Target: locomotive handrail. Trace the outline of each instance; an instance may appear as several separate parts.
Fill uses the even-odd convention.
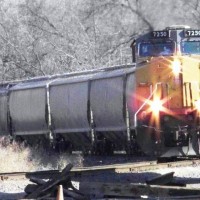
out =
[[[152,92],[149,96],[140,107],[136,112],[134,115],[134,123],[135,129],[137,126],[137,116],[138,114],[141,110],[147,103],[152,97],[153,95],[156,91],[158,87],[157,86],[163,83],[161,82],[157,83],[156,82],[154,90]]]
[[[152,126],[142,125],[142,127],[144,127],[148,128],[153,129],[157,132],[164,132],[161,130],[157,129],[157,128]]]
[[[190,82],[184,82],[183,87],[185,90],[184,97],[185,95],[185,103],[187,107],[189,105],[187,97],[187,84],[189,84],[189,88],[190,92],[189,90],[190,94],[189,93],[190,97],[190,103],[193,107],[194,105],[191,89],[192,90],[196,90],[194,91],[200,92],[199,86],[197,81],[194,81]],[[191,86],[196,86],[194,87]]]

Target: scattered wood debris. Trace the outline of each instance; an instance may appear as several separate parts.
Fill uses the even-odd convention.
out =
[[[57,191],[59,187],[59,185],[62,185],[64,195],[77,199],[87,199],[87,197],[79,192],[72,184],[71,181],[69,174],[70,171],[73,166],[72,164],[68,164],[62,171],[61,173],[48,181],[44,181],[44,180],[33,177],[29,180],[35,184],[29,184],[25,189],[25,191],[27,194],[25,198],[30,199],[53,197],[56,197]]]
[[[138,184],[128,183],[130,184],[120,183],[109,183],[89,182],[82,182],[81,181],[79,190],[83,193],[93,197],[94,198],[110,198],[108,197],[117,198],[121,198],[125,197],[128,198],[140,198],[144,196],[152,198],[158,197],[161,198],[167,198],[171,197],[173,199],[178,196],[193,196],[198,195],[199,198],[200,196],[200,190],[198,189],[187,189],[183,187],[165,186],[156,185]]]
[[[28,199],[38,199],[55,198],[60,200],[66,197],[74,199],[81,200],[100,198],[140,198],[145,196],[148,197],[153,198],[157,197],[162,198],[169,198],[173,199],[174,197],[183,198],[183,197],[200,199],[200,189],[190,189],[186,188],[184,184],[174,182],[173,178],[174,172],[171,172],[146,181],[146,184],[136,183],[114,183],[92,182],[84,182],[82,180],[79,184],[79,190],[75,188],[72,184],[71,179],[71,175],[70,171],[73,166],[69,163],[62,171],[55,175],[50,177],[48,181],[32,176],[29,180],[34,184],[30,184],[24,189],[27,194],[25,198]],[[60,198],[57,197],[60,196]]]
[[[163,175],[157,177],[150,180],[148,180],[145,182],[149,185],[162,185],[175,186],[186,187],[186,184],[182,183],[183,182],[178,182],[174,180],[174,172],[170,172],[168,173],[167,173]]]
[[[165,185],[171,183],[173,179],[174,172],[170,172],[170,173],[165,174],[157,177],[150,180],[148,180],[145,182],[149,185]]]

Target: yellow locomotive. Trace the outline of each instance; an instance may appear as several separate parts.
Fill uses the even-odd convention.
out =
[[[135,79],[135,93],[133,96],[132,104],[134,104],[134,121],[137,138],[137,140],[144,151],[149,154],[159,154],[164,153],[163,156],[184,155],[199,155],[199,122],[200,100],[200,30],[191,29],[187,26],[172,26],[160,31],[154,31],[141,36],[132,43],[133,61],[136,62]]]

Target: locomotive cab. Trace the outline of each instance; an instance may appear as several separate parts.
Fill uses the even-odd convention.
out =
[[[172,26],[160,31],[153,31],[142,36],[137,39],[132,46],[133,52],[135,52],[133,59],[136,63],[135,80],[136,78],[136,91],[134,97],[135,112],[134,119],[134,124],[137,135],[137,139],[140,146],[147,154],[162,154],[166,156],[181,155],[179,156],[195,155],[199,155],[199,147],[198,143],[199,131],[199,119],[200,97],[199,93],[200,67],[200,30],[195,30],[191,29],[187,26]]]

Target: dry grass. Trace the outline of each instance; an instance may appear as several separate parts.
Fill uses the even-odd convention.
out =
[[[0,173],[5,172],[29,171],[45,170],[52,169],[63,169],[68,163],[72,163],[75,166],[82,166],[83,159],[81,155],[69,155],[65,153],[59,155],[54,152],[47,152],[42,149],[38,148],[33,148],[25,147],[23,143],[19,144],[15,142],[11,142],[9,138],[7,137],[1,137],[0,140]]]
[[[20,145],[15,142],[13,142],[11,143],[9,138],[7,137],[1,137],[0,142],[0,160],[2,161],[0,164],[0,172],[7,172],[22,171],[33,170],[35,164],[29,160],[30,151],[28,148],[24,148],[23,144]]]

